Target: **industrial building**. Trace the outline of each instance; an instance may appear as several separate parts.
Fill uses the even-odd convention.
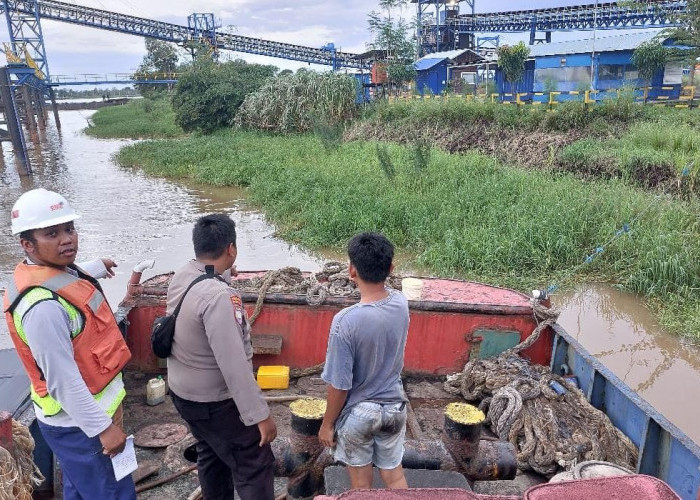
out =
[[[507,82],[501,70],[496,72],[497,89],[500,94],[509,93],[525,93],[529,94],[549,91],[568,92],[594,89],[603,92],[613,89],[648,86],[654,87],[657,94],[662,91],[670,98],[677,98],[680,93],[682,81],[682,66],[678,63],[669,63],[663,70],[658,72],[650,82],[640,79],[639,74],[631,61],[634,50],[640,45],[653,39],[658,33],[636,32],[617,35],[530,46],[530,58],[527,62],[525,72],[520,82],[515,83]],[[666,38],[664,45],[671,46],[674,42]]]
[[[418,93],[439,95],[448,90],[460,93],[466,92],[477,83],[477,73],[484,60],[484,58],[471,49],[462,49],[429,54],[417,60],[413,65],[416,72],[416,89]]]

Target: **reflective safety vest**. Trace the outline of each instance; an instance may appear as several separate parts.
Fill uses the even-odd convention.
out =
[[[131,356],[111,309],[95,279],[78,271],[79,277],[52,267],[20,263],[15,270],[13,279],[8,285],[4,298],[3,307],[12,340],[31,382],[31,397],[47,417],[61,412],[61,404],[48,394],[46,380],[31,351],[22,324],[23,317],[34,305],[47,300],[57,300],[68,315],[75,362],[84,381],[100,407],[111,417],[115,413],[125,396],[121,372]]]

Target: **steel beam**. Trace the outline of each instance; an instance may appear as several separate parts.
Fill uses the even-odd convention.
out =
[[[4,67],[0,67],[0,102],[2,106],[2,111],[4,115],[4,123],[8,129],[0,135],[0,140],[5,140],[10,139],[16,156],[19,160],[27,175],[31,175],[32,171],[26,152],[26,144],[23,131],[17,111],[17,105],[8,68]]]
[[[51,0],[2,0],[2,7],[7,16],[12,15],[37,16],[42,19],[47,19],[122,33],[153,38],[179,44],[183,44],[196,38],[198,31],[196,27],[184,26],[97,9]],[[356,54],[338,51],[332,53],[327,50],[230,34],[215,33],[215,47],[220,50],[228,50],[330,66],[335,63],[339,67],[366,69],[369,65],[358,58]]]
[[[679,24],[679,15],[687,10],[687,0],[661,0],[619,5],[615,2],[599,4],[597,8],[593,5],[587,5],[483,14],[462,15],[450,22],[456,30],[473,33],[498,32],[530,32],[531,30],[547,32],[556,31],[646,28],[675,26]]]

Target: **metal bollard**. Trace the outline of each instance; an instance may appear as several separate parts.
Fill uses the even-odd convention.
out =
[[[485,415],[474,406],[463,403],[451,403],[445,409],[445,423],[443,435],[443,441],[456,462],[462,469],[465,475],[472,481],[483,480],[492,480],[513,479],[517,471],[517,465],[515,449],[512,444],[507,442],[487,440],[481,440],[481,431]]]
[[[325,411],[325,401],[317,399],[309,399],[305,400],[298,400],[290,404],[292,435],[287,445],[279,444],[285,448],[279,450],[280,454],[275,453],[280,471],[289,478],[287,493],[288,498],[293,499],[309,498],[323,491],[323,472],[326,466],[331,464],[333,460],[331,456],[318,441],[318,433],[320,429]],[[304,408],[305,404],[318,405],[318,410],[314,412]]]

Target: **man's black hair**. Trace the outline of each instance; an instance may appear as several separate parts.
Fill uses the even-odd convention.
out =
[[[215,259],[221,256],[226,250],[230,244],[236,245],[236,236],[235,223],[227,214],[212,214],[199,218],[195,224],[192,235],[195,256],[198,258],[204,258]]]
[[[355,236],[348,242],[348,255],[351,263],[356,269],[360,278],[364,281],[371,283],[383,283],[389,275],[394,255],[394,248],[390,241],[384,236],[378,233],[365,232]]]
[[[32,242],[32,243],[36,244],[36,238],[34,235],[34,230],[26,230],[19,233],[19,238],[22,239]]]

